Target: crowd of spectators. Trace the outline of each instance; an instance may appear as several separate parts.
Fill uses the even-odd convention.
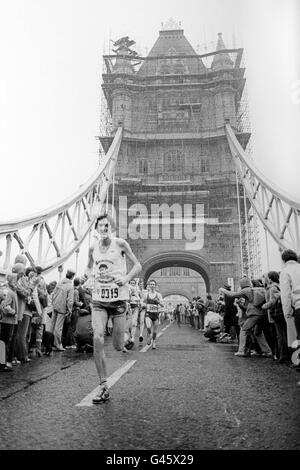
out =
[[[178,324],[187,323],[203,332],[210,342],[236,343],[238,347],[235,356],[243,358],[256,356],[271,358],[281,364],[286,364],[300,371],[300,265],[298,255],[292,250],[284,250],[282,254],[283,267],[281,272],[271,271],[263,275],[261,279],[250,279],[244,275],[240,280],[240,290],[232,291],[230,285],[225,285],[219,289],[219,297],[215,302],[208,295],[206,302],[200,297],[196,298],[188,305],[178,305],[175,310],[175,316]]]
[[[68,349],[75,349],[80,352],[93,351],[93,334],[91,322],[91,292],[83,286],[87,279],[86,277],[76,278],[74,271],[68,270],[65,277],[59,282],[54,281],[47,284],[42,274],[42,267],[26,267],[26,257],[18,255],[12,268],[11,273],[6,276],[6,282],[0,285],[0,372],[12,372],[14,364],[29,363],[33,358],[51,354],[52,350],[61,351]]]
[[[272,358],[279,363],[286,363],[300,370],[300,264],[296,253],[290,249],[282,252],[283,267],[280,273],[271,271],[263,275],[261,279],[251,280],[244,275],[240,280],[240,290],[232,291],[230,286],[226,284],[219,289],[219,297],[215,300],[208,294],[206,300],[199,296],[192,299],[191,303],[177,304],[172,315],[178,326],[185,324],[202,332],[209,342],[233,343],[239,347],[234,356],[243,358],[257,356]],[[18,254],[11,273],[6,276],[6,282],[0,285],[0,372],[11,372],[14,364],[31,362],[31,356],[38,357],[50,354],[52,350],[61,351],[68,349],[75,349],[79,352],[93,352],[93,333],[91,321],[91,292],[85,285],[87,277],[77,278],[72,270],[68,270],[64,278],[58,283],[54,281],[47,284],[43,276],[41,267],[26,267],[26,258]]]

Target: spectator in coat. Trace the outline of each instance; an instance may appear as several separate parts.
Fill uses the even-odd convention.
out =
[[[230,335],[231,339],[239,338],[240,328],[238,322],[237,309],[234,303],[234,299],[229,295],[224,295],[224,314],[223,318],[224,324],[224,329],[226,333]],[[226,284],[222,288],[229,292],[231,291],[231,286]]]
[[[277,338],[276,337],[278,348],[278,362],[282,363],[290,360],[287,341],[287,327],[285,319],[283,313],[279,283],[279,274],[275,271],[269,271],[267,275],[268,283],[266,293],[266,303],[262,307],[262,309],[268,309],[269,314],[273,321],[275,326]]]
[[[12,369],[13,349],[14,345],[12,343],[15,328],[16,328],[18,323],[17,319],[18,317],[18,301],[16,292],[17,284],[17,274],[9,274],[6,278],[7,282],[7,286],[2,293],[2,298],[0,306],[0,313],[1,317],[0,321],[1,325],[0,338],[5,344],[6,354],[6,364],[1,364],[0,369],[1,372],[10,372]]]
[[[51,325],[50,330],[54,335],[54,344],[55,350],[60,351],[64,351],[64,349],[61,342],[62,338],[62,332],[64,323],[67,316],[71,317],[72,313],[73,306],[74,300],[74,287],[72,281],[75,275],[75,272],[71,270],[68,270],[65,277],[62,281],[58,283],[54,290],[52,294],[52,302],[53,310],[51,320]]]
[[[261,325],[264,321],[265,316],[267,315],[266,311],[255,305],[254,304],[254,293],[251,281],[245,276],[240,281],[240,291],[236,292],[232,292],[224,288],[219,289],[220,293],[224,294],[224,298],[229,297],[234,300],[236,298],[245,298],[245,308],[247,319],[241,328],[239,342],[239,348],[235,355],[237,356],[244,357],[249,355],[247,351],[247,340],[253,333],[261,351],[261,355],[265,357],[272,357],[272,352],[266,340],[261,328]]]
[[[77,352],[93,352],[93,332],[91,316],[91,312],[85,309],[80,309],[78,313],[78,317],[77,321],[76,328],[74,335],[76,341],[77,347]]]
[[[283,312],[287,325],[287,330],[288,346],[291,348],[297,340],[300,346],[300,266],[297,255],[293,250],[288,249],[283,251],[281,256],[284,266],[280,274],[280,285],[281,297]]]

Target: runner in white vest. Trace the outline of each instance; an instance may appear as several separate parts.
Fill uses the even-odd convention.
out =
[[[107,401],[109,397],[107,382],[107,372],[106,357],[104,349],[104,334],[108,318],[111,317],[113,322],[113,331],[112,335],[113,345],[116,350],[122,351],[124,344],[124,338],[127,304],[129,297],[129,281],[137,276],[142,268],[127,242],[123,239],[111,236],[113,220],[106,214],[98,217],[95,224],[95,229],[98,235],[94,244],[90,247],[87,273],[89,276],[87,283],[92,290],[92,323],[94,339],[94,359],[100,382],[100,387],[98,395],[93,399],[93,403],[97,404]],[[126,257],[132,262],[133,267],[127,275]]]
[[[159,307],[164,307],[162,296],[156,289],[157,285],[156,281],[152,278],[149,282],[149,292],[145,293],[142,302],[145,306],[146,310],[145,321],[148,335],[147,342],[148,345],[152,345],[152,349],[156,349],[156,339],[158,327],[159,313]]]

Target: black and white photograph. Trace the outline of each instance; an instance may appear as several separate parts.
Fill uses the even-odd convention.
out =
[[[3,457],[7,451],[99,451],[99,465],[136,468],[171,465],[198,466],[209,450],[209,460],[219,455],[234,457],[234,451],[300,451],[300,0],[113,0],[0,0],[0,154],[1,158],[0,211],[0,450]]]

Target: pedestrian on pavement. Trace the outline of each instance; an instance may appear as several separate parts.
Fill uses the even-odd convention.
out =
[[[121,238],[113,236],[112,229],[115,229],[113,220],[109,215],[103,214],[98,217],[95,224],[96,235],[95,240],[89,250],[87,272],[90,277],[87,282],[91,285],[92,291],[92,324],[94,336],[94,357],[100,383],[99,393],[93,399],[94,404],[103,403],[109,399],[109,394],[107,382],[107,370],[106,357],[104,347],[104,336],[108,317],[112,316],[113,322],[113,330],[112,335],[113,345],[116,350],[122,351],[124,344],[125,323],[126,319],[127,303],[129,299],[129,282],[138,275],[142,268],[136,257],[132,251],[127,241]],[[126,264],[127,258],[134,265],[128,274]]]
[[[53,310],[51,320],[50,332],[54,334],[54,350],[59,351],[64,351],[65,349],[62,344],[62,334],[64,322],[67,317],[71,317],[72,313],[73,306],[74,300],[74,292],[73,279],[75,275],[75,271],[68,269],[65,278],[60,282],[56,286],[52,294],[52,304]]]

